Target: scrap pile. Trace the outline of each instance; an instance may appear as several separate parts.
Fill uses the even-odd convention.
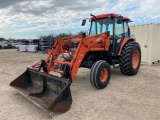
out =
[[[56,39],[55,37],[49,36],[43,36],[45,37],[41,37],[41,39],[39,41],[39,50],[43,51],[50,50],[51,50],[53,46]]]

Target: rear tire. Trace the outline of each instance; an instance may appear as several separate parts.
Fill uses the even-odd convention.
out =
[[[123,74],[132,76],[137,74],[140,66],[141,60],[141,52],[140,45],[136,42],[132,41],[127,43],[123,46],[121,53],[120,59],[119,60],[119,64],[122,75]]]
[[[111,71],[110,66],[106,61],[100,60],[96,62],[92,65],[90,76],[91,84],[98,89],[102,89],[106,87],[108,84],[110,79]]]

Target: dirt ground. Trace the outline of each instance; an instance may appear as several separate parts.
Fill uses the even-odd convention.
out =
[[[17,52],[15,49],[11,50],[2,50],[1,48],[0,53],[0,119],[3,120],[63,120],[100,120],[160,120],[160,64],[152,66],[142,65],[139,72],[136,76],[131,77],[122,75],[119,70],[112,69],[112,73],[110,83],[105,89],[101,90],[97,90],[91,85],[89,77],[90,73],[89,69],[80,68],[76,77],[74,81],[71,86],[71,90],[73,99],[73,103],[70,110],[67,112],[62,114],[58,113],[54,113],[50,115],[49,112],[46,112],[39,108],[27,99],[17,92],[18,91],[10,87],[9,84],[12,80],[19,76],[28,67],[41,60],[46,58],[46,55],[39,53],[33,53]]]

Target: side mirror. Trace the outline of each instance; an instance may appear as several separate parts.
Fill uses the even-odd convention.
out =
[[[83,19],[82,22],[81,26],[85,26],[86,22],[86,19]]]
[[[117,20],[117,24],[122,24],[123,22],[123,16],[118,16]]]

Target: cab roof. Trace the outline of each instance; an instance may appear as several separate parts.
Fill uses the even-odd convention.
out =
[[[112,13],[108,13],[106,14],[102,14],[95,16],[95,17],[91,17],[91,21],[95,20],[95,19],[96,16],[96,20],[97,19],[99,19],[111,17],[116,17],[116,18],[120,15],[118,14]],[[123,17],[123,20],[126,21],[131,22],[131,19],[126,17]]]

